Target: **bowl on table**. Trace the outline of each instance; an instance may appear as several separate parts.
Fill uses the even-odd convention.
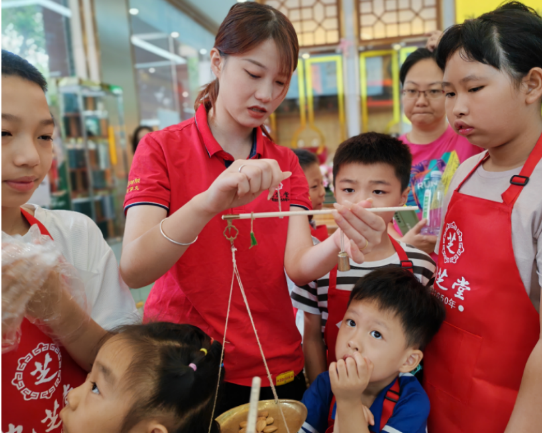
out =
[[[290,433],[297,433],[305,421],[307,416],[307,408],[301,402],[293,400],[279,400],[281,408],[284,414],[288,427]],[[220,415],[216,420],[220,425],[221,433],[239,433],[241,428],[240,423],[248,420],[249,404],[245,404],[234,408]],[[273,433],[288,433],[278,407],[274,400],[258,401],[258,412],[265,411],[269,411],[269,417],[273,417],[273,422],[272,426],[279,428]]]

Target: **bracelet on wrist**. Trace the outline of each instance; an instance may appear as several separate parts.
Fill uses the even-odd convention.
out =
[[[178,242],[172,239],[165,234],[162,227],[163,223],[167,218],[164,218],[160,223],[160,231],[163,237],[165,238],[172,243],[176,245],[183,246],[187,246],[191,245],[197,241],[198,237],[197,235],[193,242],[186,243]]]

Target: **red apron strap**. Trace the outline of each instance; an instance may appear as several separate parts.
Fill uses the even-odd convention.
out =
[[[503,202],[513,206],[515,203],[524,186],[528,184],[530,176],[539,162],[542,158],[542,135],[541,135],[520,172],[519,175],[512,176],[510,180],[510,186],[502,195]]]
[[[333,433],[334,429],[334,425],[333,410],[335,406],[336,400],[335,396],[333,396],[331,403],[329,412],[328,417],[328,428],[326,429],[326,433]]]
[[[394,239],[390,234],[389,237],[394,247],[394,248],[398,255],[400,260],[401,267],[410,271],[413,273],[413,264],[411,260],[410,261],[406,253],[398,241]]]
[[[36,225],[37,225],[39,229],[41,234],[44,235],[49,236],[52,240],[53,238],[52,237],[45,226],[31,214],[27,211],[22,208],[21,207],[21,212],[23,216],[31,226]]]
[[[397,377],[393,384],[387,392],[384,398],[383,406],[380,425],[380,431],[382,430],[392,416],[394,408],[397,403],[399,399],[400,393],[400,389],[399,378]]]
[[[326,240],[329,236],[328,235],[327,225],[319,225],[315,227],[317,228],[311,228],[311,235],[316,238],[322,242]]]
[[[337,275],[338,267],[336,266],[330,271],[329,282],[329,289],[327,290],[336,289],[337,281]]]

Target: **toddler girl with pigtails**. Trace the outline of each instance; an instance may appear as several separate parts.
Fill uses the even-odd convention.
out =
[[[63,432],[70,433],[100,432],[105,433],[209,433],[221,363],[221,343],[214,341],[197,327],[191,325],[157,322],[141,325],[129,325],[119,328],[101,347],[86,382],[68,393],[65,407],[60,414],[63,422]],[[219,433],[220,429],[217,421],[212,421],[211,433]]]

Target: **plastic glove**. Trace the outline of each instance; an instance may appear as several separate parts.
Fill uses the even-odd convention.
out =
[[[46,333],[57,339],[61,339],[74,332],[90,317],[82,318],[78,316],[78,324],[72,323],[64,328],[58,326],[70,313],[70,302],[76,302],[88,314],[84,285],[80,279],[76,270],[64,259],[52,240],[47,236],[41,235],[37,226],[33,226],[25,237],[2,234],[2,352],[13,350],[18,344],[20,337],[20,324],[25,316]]]

